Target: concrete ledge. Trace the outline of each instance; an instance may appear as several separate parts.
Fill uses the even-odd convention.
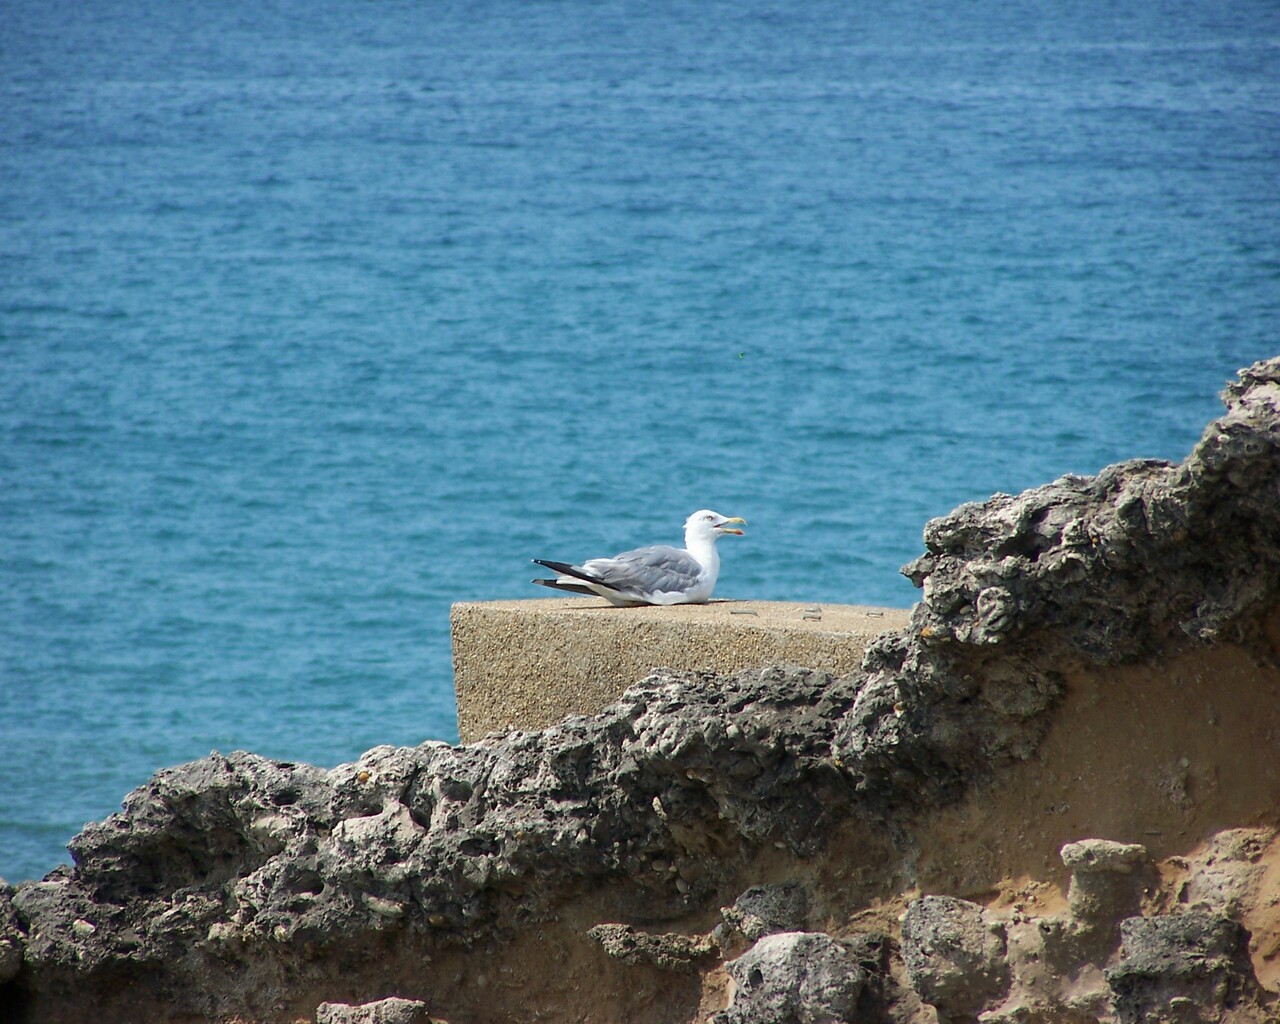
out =
[[[471,742],[494,730],[544,728],[570,715],[596,713],[655,668],[714,671],[731,675],[744,669],[790,663],[844,674],[858,668],[867,645],[880,633],[906,628],[910,612],[904,609],[746,601],[714,601],[705,605],[617,608],[595,598],[555,598],[455,604],[451,611],[454,680],[461,742]]]

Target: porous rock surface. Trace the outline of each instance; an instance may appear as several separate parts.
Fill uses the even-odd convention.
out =
[[[1005,925],[976,904],[950,896],[934,895],[914,900],[904,916],[902,931],[903,957],[911,983],[924,1000],[934,1006],[941,1020],[967,1020],[974,1017],[989,1004],[999,1002],[1008,988],[1007,938]]]
[[[1239,822],[1256,849],[1251,873],[1190,852],[1202,836],[1161,842],[1185,851],[1177,891],[1125,837],[1073,836],[1103,844],[1064,852],[1063,874],[1080,875],[1068,906],[1001,904],[915,889],[929,820],[1033,760],[1080,673],[1157,660],[1186,649],[1236,645],[1265,672],[1276,672],[1275,612],[1280,600],[1280,358],[1245,369],[1223,395],[1228,408],[1181,465],[1141,460],[959,509],[925,527],[926,553],[904,570],[923,590],[908,630],[876,640],[858,672],[841,678],[791,665],[725,676],[655,673],[599,715],[459,746],[380,747],[333,771],[236,752],[165,770],[126,798],[121,812],[86,828],[70,845],[74,866],[0,894],[0,1018],[22,1021],[312,1021],[322,1003],[361,1006],[393,995],[417,1001],[443,1020],[886,1021],[1194,1020],[1187,1000],[1216,999],[1224,1020],[1265,1021],[1275,996],[1255,975],[1268,951],[1251,947],[1245,926],[1269,883],[1276,817]],[[1213,961],[1203,978],[1186,965]]]
[[[825,1024],[853,1020],[872,975],[853,949],[824,933],[784,932],[766,936],[725,967],[736,985],[730,1006],[712,1017],[712,1024],[753,1024],[764,1020],[800,1024]]]
[[[419,1000],[409,1000],[396,997],[391,997],[370,1003],[358,1005],[335,1003],[322,1003],[316,1010],[316,1024],[433,1024],[427,1013],[426,1004]]]
[[[1139,1024],[1164,1019],[1194,1024],[1211,1024],[1224,1019],[1233,1009],[1258,1005],[1257,985],[1248,957],[1248,934],[1240,923],[1210,912],[1191,910],[1178,914],[1131,918],[1124,922],[1122,959],[1105,973],[1113,993],[1116,1015],[1121,1024]]]
[[[1101,662],[1110,662],[1159,650],[1180,632],[1204,642],[1237,635],[1249,622],[1244,609],[1274,604],[1277,590],[1276,449],[1280,441],[1278,363],[1274,358],[1245,369],[1223,394],[1229,412],[1209,425],[1191,456],[1178,466],[1155,460],[1136,460],[1115,464],[1093,477],[1068,476],[1017,496],[997,495],[982,504],[966,504],[925,526],[927,553],[902,570],[925,592],[912,622],[925,637],[981,647],[1051,626],[1061,641]]]

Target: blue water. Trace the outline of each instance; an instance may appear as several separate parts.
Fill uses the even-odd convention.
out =
[[[746,538],[724,540],[720,596],[909,605],[916,594],[896,570],[920,551],[923,522],[959,504],[1136,456],[1182,458],[1220,408],[1216,393],[1237,368],[1277,351],[1280,325],[1280,7],[1273,3],[774,3],[442,2],[2,0],[0,25],[0,876],[36,878],[66,859],[64,842],[159,768],[231,748],[333,766],[376,744],[456,738],[446,614],[453,600],[533,597],[531,556],[574,559],[677,538],[685,514],[704,505],[751,520]]]

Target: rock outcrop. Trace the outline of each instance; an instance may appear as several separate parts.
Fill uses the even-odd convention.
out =
[[[1003,644],[1039,631],[1052,630],[1054,640],[1105,664],[1161,650],[1184,635],[1203,642],[1241,638],[1257,619],[1248,612],[1274,606],[1278,595],[1276,453],[1280,438],[1276,359],[1249,367],[1223,392],[1228,414],[1210,424],[1190,457],[1179,465],[1144,459],[1112,465],[1094,477],[1068,476],[1015,497],[1000,494],[981,504],[967,504],[925,526],[927,553],[902,570],[925,592],[912,621],[916,631],[931,640],[953,641],[969,648]]]
[[[434,1024],[426,1011],[426,1004],[421,1001],[391,997],[358,1006],[336,1003],[323,1003],[316,1009],[316,1024]]]
[[[754,1024],[763,1020],[807,1024],[856,1020],[864,993],[883,970],[883,964],[873,960],[869,970],[855,948],[824,933],[786,932],[766,936],[725,967],[736,985],[731,1006],[712,1017],[712,1024]]]
[[[856,673],[841,677],[790,665],[725,677],[663,673],[641,681],[601,714],[458,746],[381,747],[331,771],[234,752],[163,771],[70,844],[74,866],[15,889],[0,887],[0,1018],[22,1021],[315,1020],[317,1013],[401,1013],[446,1020],[887,1021],[1266,1020],[1275,1010],[1280,911],[1276,911],[1280,782],[1273,746],[1280,729],[1280,602],[1280,358],[1251,366],[1223,394],[1228,408],[1181,465],[1140,460],[959,509],[925,527],[926,553],[903,571],[923,589],[908,630],[878,638]],[[1107,728],[1134,741],[1098,749]]]

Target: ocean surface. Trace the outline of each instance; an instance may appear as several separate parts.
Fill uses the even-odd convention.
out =
[[[679,538],[684,516],[703,506],[749,519],[746,537],[725,539],[718,597],[910,605],[916,593],[897,569],[921,551],[921,526],[957,505],[1134,457],[1183,458],[1221,407],[1216,394],[1238,368],[1280,350],[1280,6],[1270,0],[1116,3],[552,2],[0,0],[0,874],[17,883],[67,862],[66,840],[161,768],[233,748],[332,767],[375,745],[456,739],[447,617],[451,601],[533,597],[531,557],[576,559]]]

